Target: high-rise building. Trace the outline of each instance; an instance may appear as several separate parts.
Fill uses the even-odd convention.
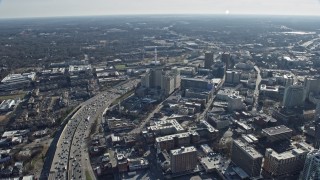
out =
[[[178,149],[171,150],[170,153],[171,169],[172,173],[178,173],[188,171],[195,169],[195,168],[197,164],[197,151],[195,147],[193,146],[189,146],[191,147],[182,147]]]
[[[226,75],[225,82],[228,83],[233,83],[233,72],[231,71],[226,71]]]
[[[300,172],[303,168],[303,165],[307,155],[312,149],[312,147],[304,143],[301,143],[296,145],[293,149],[283,152],[279,153],[274,150],[270,148],[267,148],[265,154],[263,168],[263,172],[265,173],[266,177],[280,177],[287,174],[296,174]]]
[[[213,65],[213,60],[214,62],[213,57],[214,59],[214,54],[211,52],[206,52],[205,55],[205,60],[204,67],[207,69],[211,69]]]
[[[171,94],[174,90],[180,87],[181,81],[180,73],[178,69],[173,69],[169,71],[163,71],[163,69],[160,68],[156,69],[151,69],[150,72],[146,73],[145,75],[141,77],[141,85],[147,88],[160,88],[162,91],[166,96]]]
[[[305,98],[308,98],[310,93],[313,93],[318,94],[320,91],[320,76],[316,76],[314,77],[306,77],[304,81],[305,93]]]
[[[317,150],[318,149],[320,148],[320,116],[318,116],[320,115],[316,116],[314,123],[315,127],[315,135],[314,146]]]
[[[319,180],[320,178],[320,150],[314,150],[307,155],[303,170],[300,176],[300,180]]]
[[[291,108],[297,106],[303,106],[304,104],[305,99],[304,98],[304,87],[301,85],[296,84],[294,85],[288,86],[285,90],[284,96],[283,99],[283,106],[286,108]]]
[[[290,86],[294,84],[294,77],[291,75],[284,75],[284,86],[286,87]]]
[[[313,144],[315,148],[319,149],[320,147],[320,103],[318,103],[316,107],[314,121],[315,135],[314,133],[315,137],[314,140],[314,144]]]
[[[145,74],[141,79],[141,85],[147,88],[156,88],[161,87],[162,83],[162,76],[163,70],[160,68],[156,68],[154,69],[150,69],[150,71]]]
[[[223,77],[225,74],[225,69],[227,69],[225,64],[224,63],[220,61],[217,61],[214,63],[212,75],[216,78],[223,78]]]
[[[171,76],[167,75],[165,75],[161,78],[163,78],[162,82],[162,86],[161,89],[163,89],[165,95],[167,96],[169,95],[174,91],[175,87],[175,78]]]
[[[260,176],[261,167],[262,163],[263,156],[252,147],[248,144],[238,139],[239,140],[234,140],[233,143],[231,151],[231,161],[238,166],[244,170],[249,176],[254,177]]]
[[[230,68],[231,64],[231,60],[230,53],[226,52],[224,52],[221,56],[221,61],[225,63],[226,64],[226,68]]]
[[[145,75],[141,77],[141,82],[142,86],[147,87],[145,88],[150,88],[150,73],[146,73]]]
[[[319,116],[320,118],[320,103],[317,103],[315,111],[315,118],[313,119],[317,120],[318,118]]]
[[[150,72],[150,87],[153,88],[161,88],[162,84],[162,77],[163,69],[161,68],[157,69],[151,69]]]
[[[243,102],[243,98],[240,96],[233,94],[231,95],[229,95],[227,100],[228,104],[228,106],[227,106],[229,111],[236,111],[245,109],[246,106],[245,105]]]
[[[180,87],[181,81],[180,73],[179,73],[178,69],[173,69],[173,70],[165,72],[162,75],[162,81],[161,88],[166,96],[170,95],[174,90]]]
[[[178,69],[174,69],[172,70],[175,75],[174,78],[175,76],[175,89],[176,89],[180,88],[181,84],[181,78],[180,71]]]
[[[241,72],[239,71],[232,71],[228,70],[227,72],[226,70],[226,77],[225,82],[229,84],[236,84],[240,83],[241,76]]]

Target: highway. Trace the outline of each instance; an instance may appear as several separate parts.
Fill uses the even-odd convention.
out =
[[[59,179],[63,180],[68,179],[86,179],[86,176],[91,176],[91,179],[96,179],[94,173],[92,169],[88,152],[87,140],[90,135],[91,128],[97,118],[101,116],[105,109],[109,107],[111,103],[124,94],[132,89],[136,87],[140,80],[136,79],[132,79],[118,86],[105,91],[81,104],[81,108],[74,114],[64,128],[62,132],[56,145],[56,150],[51,164],[50,173],[48,179]]]
[[[255,71],[256,69],[257,75],[256,85],[254,93],[254,97],[255,103],[254,101],[253,111],[256,111],[257,109],[259,98],[258,100],[259,96],[259,86],[261,82],[261,77],[260,68],[259,70],[258,66],[254,66]]]

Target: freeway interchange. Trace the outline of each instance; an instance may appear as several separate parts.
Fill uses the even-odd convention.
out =
[[[114,101],[119,98],[127,92],[136,87],[141,80],[135,79],[127,82],[116,87],[110,89],[88,100],[80,105],[81,107],[71,118],[64,128],[62,132],[56,145],[56,150],[51,164],[50,173],[48,179],[59,179],[63,180],[68,179],[86,179],[86,176],[90,176],[92,179],[96,179],[90,163],[90,161],[87,143],[87,139],[90,135],[91,128],[94,123],[110,105]],[[121,89],[125,89],[124,91]]]

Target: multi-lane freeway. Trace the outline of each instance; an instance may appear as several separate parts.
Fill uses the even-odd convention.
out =
[[[136,78],[118,86],[110,89],[88,100],[80,105],[81,107],[71,118],[64,128],[55,147],[56,147],[55,153],[51,164],[50,173],[48,179],[85,179],[89,175],[92,179],[96,179],[90,163],[90,161],[87,143],[87,139],[90,135],[91,127],[96,119],[101,116],[105,109],[109,107],[111,103],[121,96],[135,87],[141,81]]]
[[[253,111],[256,111],[258,106],[259,96],[259,88],[261,81],[261,74],[260,70],[258,66],[254,66],[255,71],[256,69],[257,75],[256,85],[254,93],[254,97],[255,103],[254,101]]]

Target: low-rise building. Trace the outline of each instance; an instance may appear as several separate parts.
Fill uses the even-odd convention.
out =
[[[198,132],[201,137],[204,137],[211,140],[216,138],[218,136],[219,132],[220,131],[216,129],[206,121],[202,120],[199,123],[199,124],[196,131]]]
[[[128,159],[128,165],[129,171],[134,171],[148,168],[149,167],[149,163],[147,159],[143,158],[139,158],[135,159]]]
[[[0,112],[7,112],[13,110],[13,108],[16,104],[16,101],[11,99],[7,99],[9,100],[4,100],[0,105]]]
[[[162,135],[168,135],[176,133],[179,133],[184,131],[183,127],[174,119],[169,119],[171,120],[165,120],[157,122],[156,121],[154,126],[152,126],[148,127],[148,130],[157,134]]]
[[[9,91],[13,90],[22,89],[28,87],[29,87],[30,83],[35,80],[36,76],[36,74],[35,72],[31,72],[29,73],[15,74],[11,74],[7,75],[4,79],[3,78],[0,84],[0,91]]]
[[[265,84],[261,84],[260,89],[261,94],[268,97],[273,98],[277,98],[279,95],[279,86],[269,86]]]
[[[182,90],[191,89],[195,89],[212,90],[214,87],[214,85],[211,79],[197,78],[188,78],[185,77],[181,78],[181,88]]]
[[[208,118],[208,122],[210,122],[213,126],[219,130],[222,129],[229,127],[229,126],[231,123],[231,122],[230,118],[225,116],[226,117],[220,117],[210,116],[209,114]]]

